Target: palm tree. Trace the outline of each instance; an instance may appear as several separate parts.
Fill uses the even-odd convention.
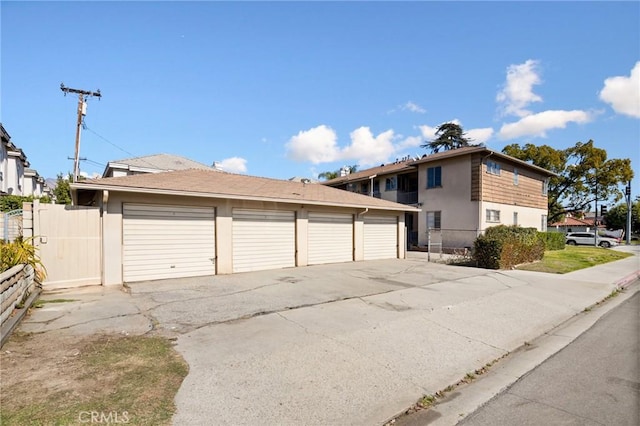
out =
[[[349,166],[345,166],[342,168],[335,171],[326,171],[319,174],[318,177],[319,179],[330,180],[334,179],[341,176],[341,172],[344,168],[349,174],[357,172],[358,166],[359,165],[351,165]]]
[[[445,151],[465,147],[470,145],[471,139],[467,138],[461,126],[452,122],[442,124],[436,128],[436,133],[435,131],[436,138],[433,140],[422,144],[421,147],[430,149],[432,153],[438,153],[441,149]]]
[[[320,173],[318,176],[319,179],[330,180],[334,179],[338,177],[339,177],[339,170],[337,171],[328,171]]]

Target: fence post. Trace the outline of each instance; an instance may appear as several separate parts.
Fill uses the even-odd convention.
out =
[[[432,228],[428,227],[427,232],[427,243],[428,253],[427,257],[429,263],[431,259],[431,229]]]

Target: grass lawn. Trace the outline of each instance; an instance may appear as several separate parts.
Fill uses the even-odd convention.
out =
[[[64,425],[90,423],[124,423],[134,425],[169,425],[175,409],[174,398],[181,383],[188,371],[188,366],[173,348],[172,343],[163,337],[129,336],[90,336],[83,340],[58,341],[54,336],[47,341],[48,333],[22,336],[18,333],[12,336],[0,355],[2,378],[0,389],[2,408],[0,415],[0,425]]]
[[[535,263],[520,266],[516,269],[561,274],[618,260],[632,256],[632,254],[598,247],[582,246],[566,246],[564,250],[549,251],[545,251],[543,260]]]

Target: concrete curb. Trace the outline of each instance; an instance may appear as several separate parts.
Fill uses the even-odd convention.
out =
[[[623,289],[627,288],[630,284],[634,282],[635,280],[640,279],[640,270],[638,270],[633,273],[615,282],[615,286],[619,289]]]

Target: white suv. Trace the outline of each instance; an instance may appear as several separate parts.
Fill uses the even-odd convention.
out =
[[[589,232],[574,232],[566,235],[566,244],[571,245],[596,245],[594,241],[594,234]],[[608,237],[603,237],[599,235],[597,237],[597,245],[601,247],[608,248],[613,246],[617,246],[619,243],[617,239]]]

